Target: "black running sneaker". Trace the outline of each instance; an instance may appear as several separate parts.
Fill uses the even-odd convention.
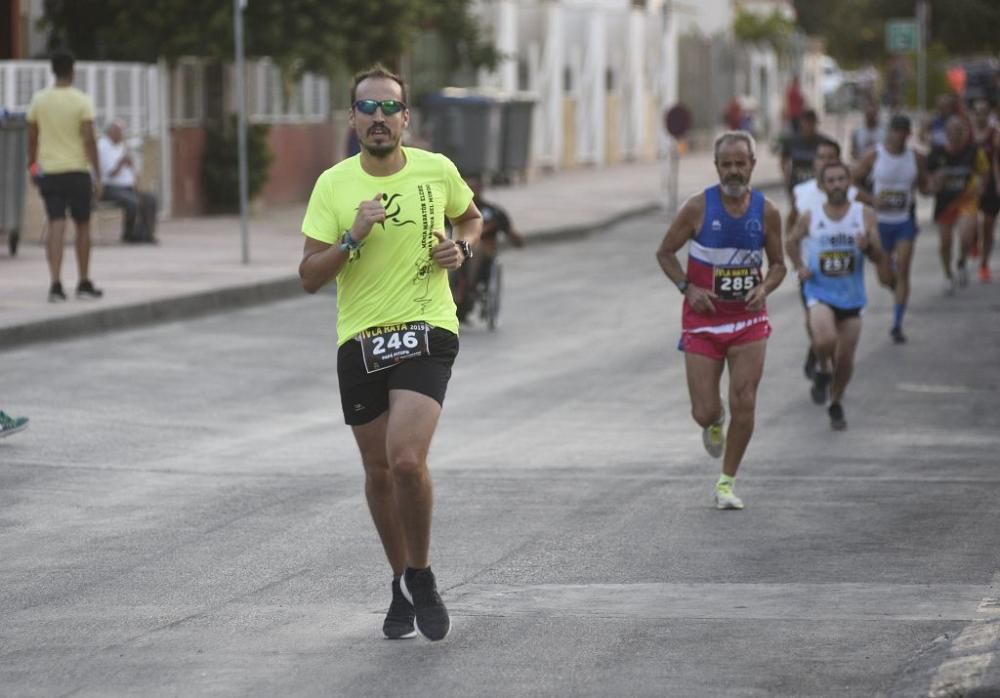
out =
[[[79,299],[100,299],[103,295],[103,291],[96,288],[90,280],[83,280],[78,283],[76,290],[76,297]]]
[[[51,284],[48,296],[48,301],[52,303],[66,301],[66,296],[60,281],[56,281]]]
[[[416,632],[414,626],[414,607],[402,594],[399,579],[394,578],[392,582],[392,600],[383,624],[383,635],[391,640],[416,638]]]
[[[842,407],[839,403],[832,403],[828,409],[828,414],[830,418],[831,426],[832,430],[841,431],[847,429],[847,424],[844,415],[844,411]]]
[[[906,338],[901,329],[901,327],[895,326],[890,330],[890,335],[892,339],[895,344],[902,344],[906,342]]]
[[[812,347],[809,347],[804,367],[804,374],[809,381],[813,380],[816,372],[816,362],[817,358]]]
[[[817,371],[814,376],[813,383],[811,390],[811,396],[814,403],[818,405],[822,405],[826,403],[828,392],[828,388],[831,381],[831,374],[825,372]]]
[[[402,593],[413,606],[415,613],[415,625],[418,632],[426,639],[436,641],[444,639],[450,631],[450,618],[436,587],[436,582],[433,572],[428,567],[420,570],[408,568],[404,571],[400,585]]]

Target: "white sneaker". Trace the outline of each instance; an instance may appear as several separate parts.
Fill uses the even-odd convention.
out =
[[[956,292],[957,284],[954,276],[948,276],[945,280],[943,290],[944,296],[954,296]]]
[[[726,415],[724,404],[719,419],[714,423],[703,429],[703,445],[710,456],[717,459],[721,457],[723,453],[725,445],[725,436],[724,427]]]
[[[732,485],[728,484],[717,484],[715,489],[714,496],[716,508],[720,510],[740,510],[744,508],[742,500],[734,494]]]

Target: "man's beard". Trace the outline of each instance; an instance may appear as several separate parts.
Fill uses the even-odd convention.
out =
[[[736,198],[743,196],[746,192],[749,184],[740,178],[733,178],[728,180],[727,180],[721,184],[721,190],[727,197]]]
[[[391,139],[391,134],[385,134],[389,136],[390,140],[381,144],[361,143],[364,150],[372,156],[381,159],[389,156],[399,147],[400,138]]]
[[[828,203],[834,205],[841,205],[847,201],[847,194],[845,190],[831,190],[827,195]]]

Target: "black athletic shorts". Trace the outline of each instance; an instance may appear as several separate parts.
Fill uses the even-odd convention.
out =
[[[89,221],[91,213],[91,204],[93,194],[91,176],[86,172],[64,172],[66,173],[46,174],[38,178],[39,190],[44,202],[48,220],[61,220],[66,218],[66,211],[68,207],[74,221],[84,223]]]
[[[996,216],[1000,211],[1000,196],[993,194],[981,196],[979,204],[980,210],[987,215],[991,215]]]
[[[405,360],[394,366],[368,374],[365,367],[360,342],[354,339],[348,340],[338,350],[337,368],[342,407],[346,424],[356,426],[367,424],[388,410],[389,404],[389,391],[398,389],[411,390],[428,396],[443,405],[454,362],[459,350],[459,337],[446,329],[432,328],[429,334],[429,355]]]
[[[848,319],[861,316],[863,309],[862,307],[852,308],[841,308],[821,301],[818,303],[829,307],[834,313],[835,321],[839,322]]]

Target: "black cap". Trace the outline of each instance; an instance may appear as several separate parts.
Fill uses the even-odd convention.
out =
[[[890,130],[904,131],[909,132],[911,129],[911,124],[910,120],[906,115],[898,114],[891,118],[889,125]]]

